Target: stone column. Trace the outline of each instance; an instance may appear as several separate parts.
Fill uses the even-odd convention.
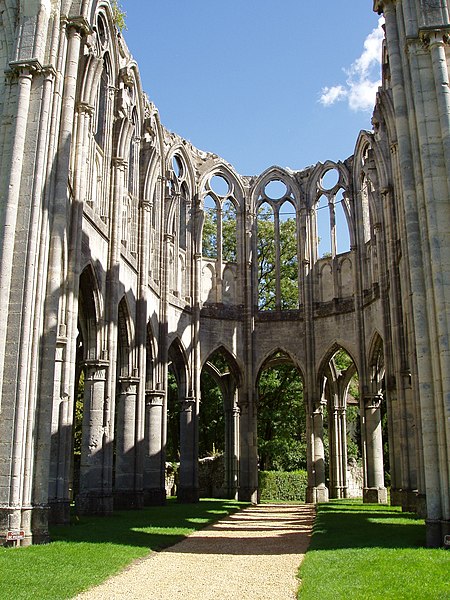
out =
[[[340,453],[339,457],[340,461],[340,498],[347,498],[347,442],[346,419],[346,409],[343,407],[338,407],[338,423],[339,445],[339,449]]]
[[[177,498],[179,503],[190,503],[197,502],[199,498],[199,493],[197,477],[197,464],[195,442],[195,421],[196,399],[192,396],[181,399],[180,422],[180,461],[179,484]]]
[[[80,468],[80,492],[76,500],[77,511],[81,514],[95,514],[106,515],[112,513],[113,505],[113,498],[105,477],[104,467],[106,430],[104,419],[106,377],[108,362],[104,361],[87,361],[85,367],[85,384],[83,410],[82,444]]]
[[[145,430],[144,441],[145,445],[144,482],[144,505],[160,505],[164,504],[166,500],[165,479],[165,463],[163,449],[163,413],[165,393],[164,390],[146,390],[145,395]]]
[[[256,425],[256,419],[250,407],[249,401],[245,399],[239,401],[240,415],[240,446],[239,469],[239,490],[238,494],[239,500],[248,502],[257,503],[258,495],[258,463],[257,448]]]
[[[315,409],[312,416],[314,437],[313,454],[313,459],[314,479],[313,502],[327,502],[329,498],[328,489],[325,483],[325,456],[323,440],[323,407],[320,403]]]
[[[364,396],[366,453],[366,486],[363,491],[363,501],[369,503],[387,503],[387,491],[384,485],[383,452],[381,421],[381,412],[380,408],[382,396],[374,394]]]
[[[115,509],[143,508],[143,491],[136,489],[135,471],[136,463],[136,426],[137,398],[139,378],[131,377],[119,377],[120,394],[117,399],[116,445],[115,479],[113,496]]]
[[[223,394],[224,392],[225,424],[225,466],[224,464],[225,477],[224,486],[226,490],[228,498],[237,498],[238,484],[238,463],[239,441],[239,417],[240,411],[238,407],[235,403],[235,389],[234,384],[231,386],[224,385]]]
[[[334,498],[345,498],[347,486],[347,453],[345,408],[338,406],[332,409],[330,423],[330,495]]]

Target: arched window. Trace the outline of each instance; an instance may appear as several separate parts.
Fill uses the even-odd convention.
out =
[[[346,201],[341,180],[340,172],[337,168],[331,167],[326,170],[319,179],[318,184],[318,197],[315,206],[316,238],[316,258],[333,258],[339,253],[350,251],[350,239],[349,224],[344,205]]]
[[[259,208],[257,214],[257,247],[258,305],[259,310],[275,310],[276,306],[276,253],[275,236],[274,213],[272,206],[268,203],[263,203]]]
[[[237,220],[238,216],[236,206],[236,201],[233,196],[230,184],[226,178],[220,175],[213,175],[207,183],[205,189],[206,195],[203,200],[204,217],[204,222],[202,234],[202,255],[209,258],[219,259],[223,262],[237,262]]]
[[[189,297],[190,293],[190,282],[186,265],[189,261],[189,231],[190,225],[189,218],[191,197],[189,188],[188,171],[184,158],[178,153],[172,157],[169,169],[170,175],[168,184],[170,189],[171,201],[170,215],[172,220],[167,225],[167,231],[171,234],[170,249],[173,253],[173,267],[174,271],[170,283],[170,289],[176,295],[183,298]]]
[[[259,310],[279,310],[298,309],[299,304],[298,253],[297,220],[293,194],[285,181],[273,179],[263,186],[259,198],[260,203],[257,215],[257,252],[258,306]]]
[[[110,83],[110,78],[111,70],[108,55],[105,55],[103,59],[104,64],[99,86],[97,99],[96,112],[96,122],[95,135],[94,133],[95,140],[100,148],[104,149],[105,145],[106,129],[108,106],[108,91]]]
[[[204,213],[204,221],[202,233],[202,255],[207,258],[216,259],[217,257],[217,218],[218,210],[216,200],[211,195],[207,195],[204,199],[203,203]]]

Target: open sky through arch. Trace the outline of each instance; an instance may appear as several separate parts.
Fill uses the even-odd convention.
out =
[[[323,0],[311,2],[294,0],[121,0],[127,26],[124,37],[139,66],[144,90],[157,107],[164,126],[191,141],[197,148],[217,154],[231,163],[241,175],[257,175],[272,164],[299,170],[319,161],[344,159],[352,154],[359,129],[371,129],[371,109],[380,76],[380,48],[382,35],[378,16],[372,12],[372,0]]]

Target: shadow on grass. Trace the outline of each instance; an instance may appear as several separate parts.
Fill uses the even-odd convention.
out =
[[[425,524],[423,520],[418,518],[413,513],[402,513],[400,508],[376,505],[358,504],[341,501],[320,505],[314,526],[312,540],[309,550],[331,550],[347,548],[416,548],[424,546],[425,538]]]
[[[248,505],[244,503],[221,501],[202,501],[197,504],[177,504],[176,499],[170,499],[165,506],[150,507],[137,511],[116,511],[113,516],[105,517],[80,517],[74,516],[70,525],[66,526],[54,526],[50,528],[51,541],[74,543],[104,543],[145,548],[156,550],[167,547],[181,540],[194,530],[200,529],[213,522]]]

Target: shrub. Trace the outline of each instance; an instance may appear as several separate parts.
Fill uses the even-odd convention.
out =
[[[306,497],[307,479],[307,472],[303,470],[289,472],[273,471],[259,471],[259,497],[260,501],[292,501],[305,502]]]

